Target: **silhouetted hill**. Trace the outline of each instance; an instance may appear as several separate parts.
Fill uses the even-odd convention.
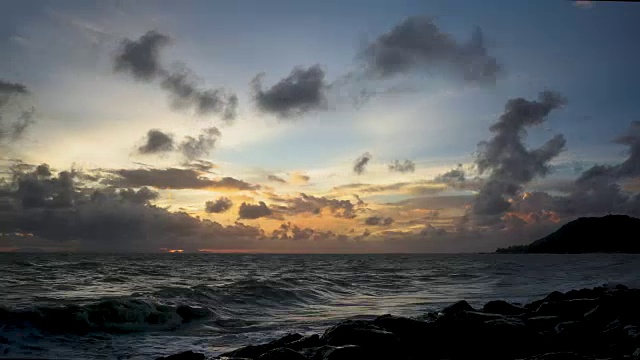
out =
[[[497,249],[496,253],[626,253],[640,253],[640,219],[624,215],[608,215],[603,217],[585,217],[569,222],[553,233],[530,244]]]

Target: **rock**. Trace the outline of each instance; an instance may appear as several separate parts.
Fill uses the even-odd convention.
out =
[[[461,311],[475,311],[475,309],[464,300],[462,300],[455,303],[444,308],[441,312],[445,315],[452,315]]]
[[[3,336],[0,336],[0,344],[9,344],[9,339]]]
[[[251,345],[240,348],[224,354],[220,355],[221,359],[225,357],[230,358],[236,357],[237,358],[242,358],[257,359],[261,355],[269,351],[277,348],[282,347],[290,343],[294,342],[304,337],[300,334],[295,333],[289,334],[281,338],[265,344],[255,345]]]
[[[638,358],[640,358],[640,348],[637,348],[632,355],[633,357],[637,359]]]
[[[561,318],[558,316],[537,316],[526,319],[526,322],[534,327],[538,330],[549,329],[554,329],[557,324],[561,322]]]
[[[270,350],[259,356],[258,360],[307,360],[307,358],[301,354],[291,349],[284,347],[274,349]]]
[[[347,320],[336,325],[325,331],[321,339],[329,345],[337,346],[348,345],[358,345],[366,347],[390,347],[396,345],[398,341],[398,337],[394,334],[370,323],[366,321],[361,321]]]
[[[368,351],[361,347],[356,345],[346,345],[337,347],[333,346],[326,346],[319,349],[315,354],[312,359],[315,360],[348,360],[365,359],[369,360],[376,359],[382,359],[382,357],[377,356]]]
[[[307,336],[286,344],[287,348],[295,350],[301,350],[299,349],[318,347],[324,344],[323,343],[320,338],[319,334],[312,334],[314,335]]]
[[[547,353],[542,355],[538,355],[531,357],[526,358],[526,360],[589,360],[593,358],[588,357],[572,352],[554,352],[552,353]]]
[[[184,352],[164,357],[157,358],[156,360],[203,360],[205,359],[205,355],[201,353],[197,353],[192,351],[186,351]]]
[[[540,304],[540,305],[535,311],[536,316],[547,316],[554,315],[569,319],[575,319],[584,317],[585,314],[598,305],[598,301],[593,299],[572,299],[574,300],[558,301],[546,301]]]
[[[383,315],[373,320],[373,324],[384,330],[392,333],[402,338],[428,337],[431,336],[436,326],[432,323],[408,318],[389,315]]]
[[[508,302],[500,300],[494,300],[496,301],[491,301],[485,304],[483,308],[483,312],[504,315],[511,315],[513,316],[522,314],[528,312],[528,309],[508,303]]]

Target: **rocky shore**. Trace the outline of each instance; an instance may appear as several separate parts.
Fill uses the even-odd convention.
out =
[[[269,343],[248,346],[220,355],[214,359],[236,360],[247,359],[272,360],[412,359],[516,359],[541,360],[640,359],[640,289],[630,289],[623,285],[616,285],[569,291],[565,293],[554,291],[544,298],[524,305],[498,301],[489,302],[479,309],[474,308],[465,301],[460,301],[447,307],[436,313],[428,313],[418,318],[407,318],[384,314],[370,321],[358,320],[346,320],[328,329],[321,335],[290,334]],[[188,351],[159,359],[168,360],[205,360],[204,354]]]

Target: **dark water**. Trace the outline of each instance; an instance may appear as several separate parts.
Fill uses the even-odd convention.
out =
[[[245,344],[269,340],[292,331],[304,333],[320,332],[338,320],[389,313],[407,316],[418,316],[460,299],[466,299],[475,306],[493,299],[525,302],[541,297],[554,290],[566,291],[575,288],[599,286],[605,283],[621,283],[640,288],[640,256],[633,255],[281,255],[154,254],[150,255],[10,254],[0,254],[0,357],[26,357],[105,359],[146,359],[191,349],[214,355]]]

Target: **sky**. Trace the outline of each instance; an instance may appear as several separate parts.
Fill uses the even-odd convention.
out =
[[[640,216],[640,92],[640,51],[636,34],[640,34],[640,4],[618,2],[560,1],[281,1],[81,1],[9,0],[0,15],[0,251],[185,252],[374,253],[440,252],[482,252],[539,239],[577,217],[616,214]]]

